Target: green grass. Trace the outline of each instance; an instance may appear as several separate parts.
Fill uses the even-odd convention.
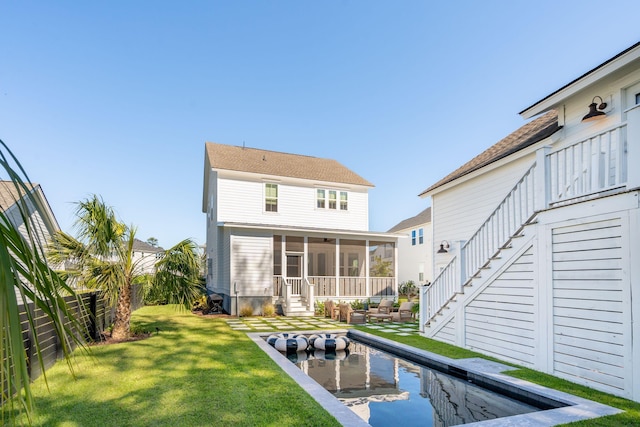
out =
[[[178,311],[172,306],[144,307],[133,314],[133,324],[138,328],[155,331],[158,326],[160,332],[145,340],[114,345],[92,347],[93,358],[78,355],[75,381],[62,361],[48,371],[49,392],[41,378],[34,382],[33,388],[36,399],[36,414],[33,425],[74,427],[91,425],[110,426],[186,426],[213,425],[236,426],[339,426],[338,422],[289,377],[241,331],[233,331],[223,318],[205,318]],[[623,414],[575,423],[571,426],[596,426],[611,427],[640,425],[640,403],[613,396],[529,369],[520,368],[507,374],[555,389],[563,391],[625,410]],[[498,361],[468,350],[414,335],[403,336],[355,326],[361,330],[452,358],[482,357]]]
[[[517,367],[520,369],[504,372],[504,374],[535,383],[553,389],[558,390],[607,405],[626,411],[625,413],[567,424],[573,427],[628,427],[640,425],[640,403],[605,393],[527,368]],[[419,336],[400,336],[390,333],[375,331],[361,327],[356,328],[378,336],[390,339],[418,348],[442,355],[454,359],[480,357],[512,366],[518,366],[465,349]]]
[[[93,358],[78,356],[75,381],[71,376],[64,363],[58,363],[47,372],[50,392],[40,378],[32,385],[37,405],[34,426],[193,426],[210,425],[233,426],[299,426],[302,419],[305,425],[334,426],[341,425],[286,374],[243,333],[231,330],[223,319],[204,318],[178,311],[172,306],[142,308],[134,313],[133,323],[153,332],[157,326],[161,331],[144,340],[120,344],[92,347]]]

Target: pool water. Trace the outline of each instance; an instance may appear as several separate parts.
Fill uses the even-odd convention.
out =
[[[347,351],[334,354],[319,352],[307,355],[298,353],[298,357],[289,357],[299,368],[372,426],[434,426],[443,427],[482,421],[537,411],[541,409],[482,388],[465,380],[403,359],[361,343],[352,341]]]

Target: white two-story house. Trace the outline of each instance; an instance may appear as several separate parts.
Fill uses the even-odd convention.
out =
[[[396,260],[397,234],[369,232],[368,191],[373,185],[335,160],[206,142],[203,199],[202,210],[207,214],[207,291],[222,296],[224,310],[235,315],[244,307],[250,306],[257,315],[265,303],[274,303],[287,315],[312,315],[315,301],[334,300],[377,299],[397,293]],[[392,253],[390,261],[371,253]]]
[[[417,286],[425,285],[433,279],[432,257],[433,253],[431,217],[431,207],[428,207],[416,215],[400,222],[387,231],[390,233],[398,233],[406,236],[398,240],[398,278],[399,284],[405,282],[412,281]]]
[[[428,188],[420,196],[431,197],[435,280],[421,291],[420,314],[422,333],[427,337],[461,346],[640,402],[640,188],[640,42],[526,108],[520,114],[528,123]],[[439,242],[449,242],[449,249],[439,252]]]

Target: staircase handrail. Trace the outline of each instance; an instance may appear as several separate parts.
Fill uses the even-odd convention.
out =
[[[512,189],[461,249],[465,260],[465,271],[470,275],[461,279],[463,283],[467,281],[468,277],[472,277],[494,257],[516,232],[529,222],[535,213],[535,173],[536,163],[534,163]]]
[[[438,275],[430,285],[424,287],[423,292],[423,301],[422,303],[424,316],[422,317],[427,323],[455,294],[459,286],[455,277],[457,257],[454,256]]]
[[[453,257],[434,279],[432,283],[423,290],[423,301],[421,309],[422,323],[426,325],[462,288],[468,277],[473,277],[487,264],[512,237],[519,230],[535,216],[535,175],[536,161],[527,171],[468,241],[460,247],[459,255]]]

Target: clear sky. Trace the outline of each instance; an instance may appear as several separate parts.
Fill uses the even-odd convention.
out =
[[[14,151],[34,182],[40,183],[63,231],[73,232],[75,202],[98,193],[126,223],[137,225],[141,241],[153,236],[166,248],[189,236],[205,244],[205,216],[201,211],[205,141],[336,159],[377,186],[369,194],[371,231],[385,231],[430,205],[417,194],[525,123],[518,112],[640,40],[640,1],[544,0],[426,1],[399,0],[247,1],[22,1],[0,0],[0,138]]]

